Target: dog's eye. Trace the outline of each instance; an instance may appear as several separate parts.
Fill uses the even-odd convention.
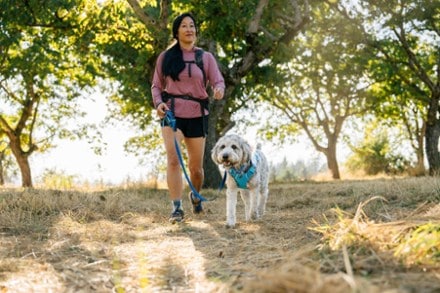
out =
[[[221,150],[225,148],[225,145],[221,145],[220,148]]]
[[[233,144],[232,146],[231,144],[231,148],[234,150],[236,150],[238,147],[237,146]]]

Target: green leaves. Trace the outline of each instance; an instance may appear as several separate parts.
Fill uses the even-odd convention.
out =
[[[95,1],[85,1],[54,0],[52,1],[2,1],[0,11],[2,19],[0,39],[2,55],[0,62],[0,98],[10,106],[8,118],[4,112],[0,113],[0,129],[8,137],[12,151],[16,158],[22,172],[23,186],[32,186],[28,157],[36,150],[43,151],[51,147],[54,137],[70,138],[84,134],[80,121],[76,128],[65,124],[70,117],[81,118],[83,114],[76,102],[77,98],[95,85],[100,61],[94,54],[84,54],[91,51],[90,41],[93,22],[87,21],[95,16],[97,7]]]

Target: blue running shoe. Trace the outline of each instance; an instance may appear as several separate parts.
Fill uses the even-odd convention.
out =
[[[179,208],[180,209],[175,209],[171,214],[169,220],[170,223],[174,224],[178,222],[182,222],[184,218],[184,214],[183,210]]]
[[[193,206],[193,213],[195,214],[199,214],[203,212],[202,201],[198,198],[193,195],[193,192],[190,192],[189,194],[189,198]]]

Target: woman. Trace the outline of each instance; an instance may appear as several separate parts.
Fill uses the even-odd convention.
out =
[[[175,138],[179,144],[185,143],[187,151],[189,176],[192,183],[197,192],[201,189],[204,178],[203,161],[209,111],[207,110],[208,95],[205,82],[208,82],[213,89],[213,97],[218,100],[223,98],[225,86],[223,78],[213,55],[209,52],[204,52],[201,57],[203,61],[203,71],[196,65],[196,51],[202,50],[195,46],[198,31],[194,17],[189,13],[184,13],[176,18],[173,22],[172,31],[175,42],[165,51],[160,54],[157,61],[152,84],[152,90],[153,102],[158,115],[161,119],[162,131],[167,157],[167,182],[173,209],[170,218],[170,222],[181,222],[184,218],[182,203],[183,184],[181,170],[178,157],[174,143]],[[189,198],[193,206],[193,212],[198,214],[203,212],[202,202],[190,192]],[[172,111],[176,119],[176,128],[175,132],[166,122],[165,118],[166,111]]]

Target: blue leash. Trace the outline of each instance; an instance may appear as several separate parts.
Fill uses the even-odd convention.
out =
[[[225,171],[221,182],[218,189],[220,191],[224,188],[227,176],[227,171]]]
[[[179,162],[189,186],[190,187],[193,194],[193,195],[201,201],[209,201],[197,192],[190,179],[185,168],[181,152],[177,141],[175,135],[174,137],[174,141],[176,152],[178,156]],[[174,115],[171,111],[166,111],[166,115],[165,115],[164,119],[173,130],[175,133],[176,129],[176,121]]]

